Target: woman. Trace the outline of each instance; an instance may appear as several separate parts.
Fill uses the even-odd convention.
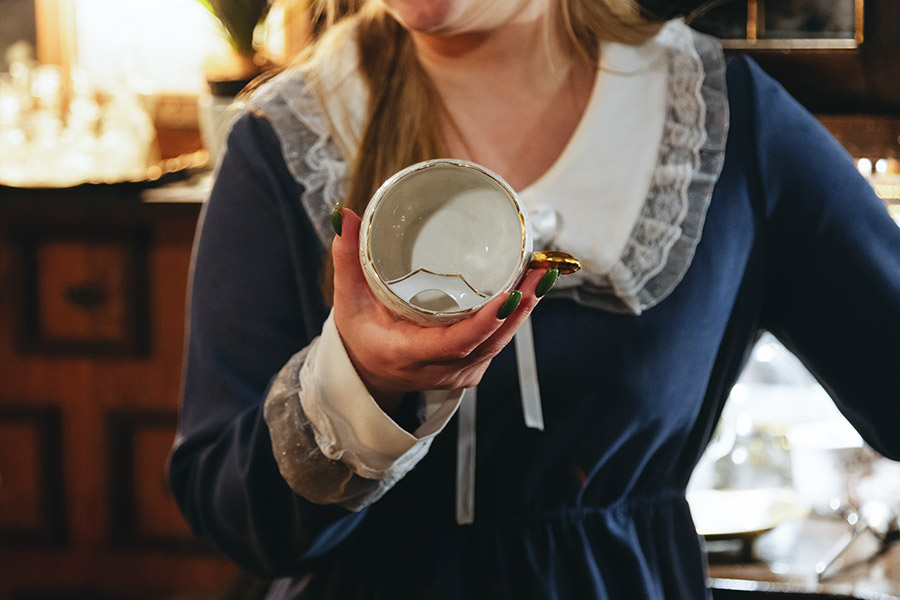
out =
[[[182,416],[170,467],[171,485],[189,523],[243,567],[273,581],[271,598],[706,598],[704,559],[683,492],[751,346],[762,328],[774,332],[807,363],[869,442],[888,456],[900,457],[894,426],[900,414],[888,367],[900,360],[900,232],[839,145],[775,83],[744,57],[726,61],[717,43],[677,22],[647,22],[632,5],[612,0],[373,0],[350,4],[351,16],[329,27],[299,64],[258,89],[235,124],[202,223],[195,253]],[[559,279],[553,270],[527,273],[517,291],[448,328],[421,328],[394,318],[369,293],[357,259],[358,216],[381,180],[411,163],[439,156],[473,160],[500,174],[517,190],[535,223],[540,247],[568,250],[583,260],[582,272]],[[540,432],[523,425],[512,336],[528,317],[533,325],[545,428]],[[456,456],[477,429],[474,492]],[[455,416],[464,388],[477,388],[477,415]]]

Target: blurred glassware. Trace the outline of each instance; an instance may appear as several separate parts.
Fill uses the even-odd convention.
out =
[[[900,511],[896,495],[890,500],[868,499],[862,502],[860,511],[849,508],[840,511],[841,516],[850,528],[841,537],[840,536],[815,564],[814,569],[817,580],[821,582],[840,573],[842,569],[851,566],[842,561],[843,555],[863,533],[868,533],[874,536],[878,543],[868,561],[887,552],[900,538]]]
[[[145,180],[149,168],[156,163],[156,132],[151,118],[143,106],[141,95],[124,86],[102,96],[90,86],[84,72],[73,68],[67,78],[57,65],[37,65],[29,46],[17,44],[5,53],[11,69],[0,77],[0,184],[23,187],[64,187],[87,183],[111,183]]]
[[[813,421],[792,425],[788,430],[787,435],[790,451],[794,488],[809,501],[815,512],[826,515],[842,507],[859,506],[853,490],[863,464],[863,440],[855,429],[846,421],[834,419]]]
[[[765,332],[755,345],[737,384],[733,387],[709,446],[699,462],[690,482],[691,488],[736,489],[780,487],[794,488],[797,476],[801,481],[799,492],[819,509],[828,507],[833,497],[815,498],[809,496],[810,487],[801,485],[807,472],[796,473],[796,457],[792,456],[788,433],[791,428],[810,422],[825,422],[836,428],[847,428],[858,437],[825,391],[800,361],[771,334]],[[829,471],[820,475],[826,481],[830,473],[841,482],[839,488],[844,489],[845,470],[840,472]]]
[[[765,332],[757,342],[737,383],[732,389],[711,442],[694,472],[690,486],[696,488],[725,489],[741,489],[765,487],[792,487],[791,462],[786,434],[791,425],[809,420],[840,416],[829,397],[797,358],[792,354],[771,334]]]
[[[738,382],[732,390],[714,434],[689,483],[688,492],[696,496],[699,490],[763,490],[782,489],[793,493],[821,517],[840,519],[847,529],[829,548],[823,547],[811,575],[820,581],[840,573],[845,566],[845,551],[863,535],[873,535],[878,542],[875,553],[882,553],[900,538],[900,463],[884,458],[863,442],[860,435],[838,410],[832,400],[800,361],[771,334],[765,333],[758,341]]]

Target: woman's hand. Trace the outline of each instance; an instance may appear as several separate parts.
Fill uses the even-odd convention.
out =
[[[361,220],[352,210],[342,209],[342,217],[336,216],[337,223],[341,223],[341,235],[334,239],[332,250],[334,265],[334,320],[353,365],[370,392],[382,408],[389,413],[398,406],[405,393],[418,390],[455,389],[475,386],[481,379],[491,361],[508,343],[539,300],[534,291],[547,269],[534,270],[528,273],[520,285],[521,301],[516,309],[505,318],[498,318],[498,312],[510,296],[504,295],[494,299],[472,316],[454,324],[442,327],[422,327],[395,316],[373,295],[364,276],[358,257],[358,239]],[[514,299],[503,308],[508,310]]]

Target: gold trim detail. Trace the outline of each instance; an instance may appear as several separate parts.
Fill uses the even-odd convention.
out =
[[[581,264],[579,260],[568,253],[555,251],[537,251],[532,254],[532,259],[528,265],[532,268],[558,268],[561,274],[570,274],[576,272],[581,268]]]
[[[757,41],[758,34],[759,14],[758,0],[748,0],[747,8],[746,42],[753,43]]]
[[[421,267],[419,267],[412,272],[390,281],[384,281],[389,286],[402,282],[421,272],[440,277],[451,278],[458,278],[473,292],[481,298],[488,298],[489,296],[479,291],[469,283],[461,273],[440,273]]]
[[[855,0],[855,7],[856,11],[855,16],[855,34],[854,38],[857,45],[861,45],[864,40],[864,0]]]
[[[829,39],[807,38],[778,39],[774,38],[768,38],[765,25],[765,16],[766,2],[771,0],[746,0],[746,17],[745,37],[734,39],[720,39],[723,48],[737,50],[774,50],[779,51],[802,50],[838,50],[857,49],[863,42],[865,37],[864,32],[865,19],[864,0],[854,0],[854,29],[852,38],[833,38]]]
[[[739,39],[721,39],[722,48],[732,50],[775,50],[779,51],[800,50],[853,50],[858,48],[856,41],[852,39],[759,39],[754,41]]]

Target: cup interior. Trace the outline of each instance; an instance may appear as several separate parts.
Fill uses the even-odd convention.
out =
[[[369,236],[370,259],[380,279],[401,299],[422,309],[439,312],[450,312],[472,308],[504,289],[517,274],[525,251],[525,223],[513,192],[494,176],[470,164],[436,161],[401,174],[381,189],[371,221]]]

